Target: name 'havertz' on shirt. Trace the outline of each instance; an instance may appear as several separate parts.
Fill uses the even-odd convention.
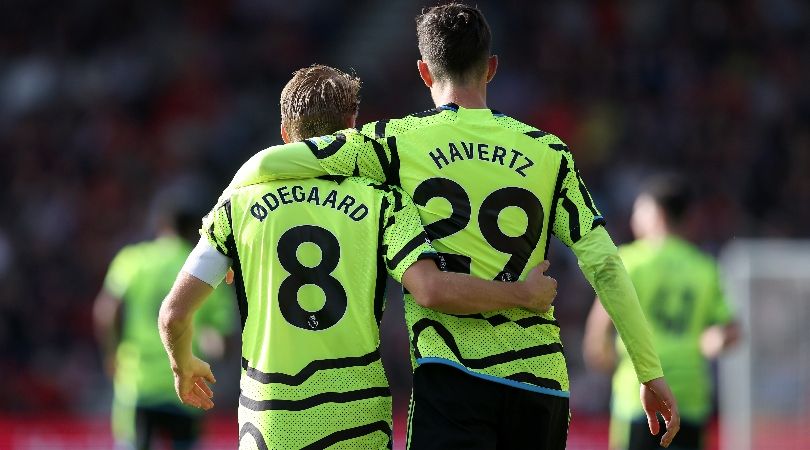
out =
[[[439,147],[434,151],[430,151],[429,155],[439,170],[457,161],[470,160],[475,159],[499,164],[502,166],[507,166],[525,178],[526,176],[525,170],[534,165],[534,162],[523,153],[516,149],[510,149],[508,150],[504,147],[496,145],[490,145],[485,143],[461,142],[458,145],[452,142],[448,142],[446,151]]]
[[[250,209],[251,215],[262,223],[269,214],[281,206],[296,203],[311,203],[319,206],[328,207],[342,212],[357,223],[368,215],[369,209],[364,203],[354,204],[358,202],[352,195],[345,195],[338,201],[339,193],[334,189],[330,190],[322,200],[322,193],[317,186],[306,188],[300,185],[289,186],[285,185],[262,195],[261,202],[255,201]]]

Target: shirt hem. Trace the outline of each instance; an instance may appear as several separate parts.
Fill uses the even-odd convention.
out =
[[[419,366],[423,364],[443,364],[455,368],[475,377],[489,381],[520,389],[558,397],[570,398],[570,392],[537,386],[508,379],[480,373],[472,371],[459,363],[448,359],[436,357],[424,357],[416,359],[416,365]]]

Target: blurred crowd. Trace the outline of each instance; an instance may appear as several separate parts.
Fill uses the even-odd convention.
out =
[[[154,196],[171,191],[191,192],[203,207],[212,204],[234,171],[257,150],[280,143],[278,94],[295,69],[317,62],[357,70],[364,83],[359,123],[427,109],[433,105],[416,72],[416,42],[412,19],[422,8],[420,2],[215,0],[174,2],[143,0],[138,2],[15,0],[0,6],[0,345],[0,412],[91,411],[106,408],[97,391],[105,383],[92,333],[90,308],[112,255],[125,244],[148,238]],[[658,170],[687,172],[700,196],[689,224],[690,235],[712,254],[736,237],[807,237],[810,207],[810,27],[810,6],[798,0],[694,1],[559,1],[477,0],[492,26],[500,67],[490,90],[489,106],[563,138],[572,149],[581,171],[617,240],[630,240],[626,218],[640,179]],[[576,399],[578,386],[589,387],[579,359],[579,337],[592,296],[566,251],[553,247],[552,274],[562,281],[557,303],[572,371],[574,407],[591,408],[587,398]],[[386,34],[373,22],[387,18],[379,9],[397,3],[408,15],[400,30]],[[351,54],[351,48],[363,49],[368,38],[387,44],[372,54]],[[392,378],[407,379],[408,361],[404,358]],[[406,339],[403,327],[388,327],[397,343]]]

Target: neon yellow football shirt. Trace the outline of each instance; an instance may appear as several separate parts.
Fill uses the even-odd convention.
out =
[[[380,185],[369,179],[339,178],[255,184],[232,191],[204,221],[201,233],[223,254],[233,259],[243,329],[241,393],[239,402],[240,448],[250,448],[260,442],[267,448],[324,448],[333,444],[341,448],[388,448],[391,441],[391,397],[379,353],[379,323],[383,311],[386,273],[399,281],[408,267],[420,258],[438,258],[427,239],[415,206],[401,190]]]

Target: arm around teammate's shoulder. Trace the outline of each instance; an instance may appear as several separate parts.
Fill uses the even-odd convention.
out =
[[[374,179],[379,182],[385,182],[390,157],[381,157],[374,149],[373,139],[354,129],[347,129],[331,135],[322,136],[270,147],[255,154],[239,169],[223,195],[239,187],[265,182],[279,180],[313,178],[325,175],[350,176],[357,174]],[[378,145],[386,151],[386,143],[383,139]]]
[[[254,155],[240,167],[231,182],[223,197],[227,195],[231,190],[248,185],[277,180],[312,178],[327,174],[326,170],[322,167],[318,159],[305,142],[295,142],[287,144],[273,146],[259,152]]]
[[[547,312],[556,295],[557,289],[557,281],[543,273],[550,267],[548,261],[544,261],[530,272],[525,281],[510,283],[486,280],[464,274],[440,271],[434,261],[420,260],[411,265],[405,272],[402,278],[403,285],[413,296],[415,301],[422,306],[447,314],[473,314],[511,308],[524,308],[539,313]]]

